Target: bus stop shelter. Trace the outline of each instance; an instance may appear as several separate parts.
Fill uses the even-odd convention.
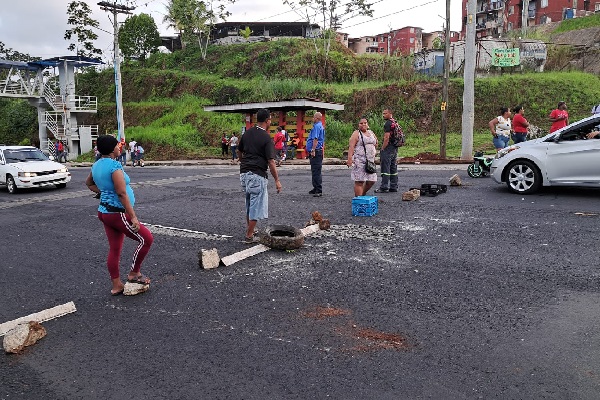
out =
[[[314,99],[294,99],[290,100],[268,102],[246,103],[223,105],[204,106],[204,111],[215,112],[240,113],[244,115],[244,129],[250,129],[256,122],[256,114],[259,109],[268,109],[271,113],[271,125],[269,129],[269,133],[274,136],[278,126],[283,126],[292,138],[296,137],[300,140],[296,150],[296,158],[306,158],[306,153],[305,148],[308,135],[313,126],[312,115],[317,111],[322,113],[323,117],[322,121],[324,128],[326,125],[326,113],[330,110],[340,111],[344,110],[344,105],[337,103],[329,103]]]

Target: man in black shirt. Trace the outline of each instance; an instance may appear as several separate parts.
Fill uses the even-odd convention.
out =
[[[390,143],[390,137],[392,129],[392,123],[393,119],[392,112],[388,107],[383,112],[383,117],[385,121],[383,142],[380,152],[381,184],[380,188],[375,190],[376,193],[398,192],[398,187],[397,158],[398,148]]]
[[[281,192],[282,186],[279,180],[275,162],[275,151],[273,143],[268,131],[271,122],[270,113],[267,109],[260,109],[257,113],[257,125],[245,132],[241,137],[237,149],[240,162],[240,181],[245,195],[247,230],[245,236],[245,243],[256,243],[254,236],[257,220],[269,218],[268,217],[267,167],[275,181],[277,193]]]

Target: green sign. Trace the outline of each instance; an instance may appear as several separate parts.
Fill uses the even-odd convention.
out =
[[[492,66],[506,67],[520,65],[520,52],[519,48],[513,48],[511,49],[494,49],[492,53]]]

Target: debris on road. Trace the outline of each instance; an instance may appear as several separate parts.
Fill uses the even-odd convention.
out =
[[[209,250],[202,249],[199,255],[199,264],[200,268],[205,269],[213,269],[218,267],[220,263],[220,258],[217,250],[218,249],[214,248]]]
[[[304,243],[304,235],[300,230],[292,226],[282,225],[273,225],[271,226],[267,226],[260,234],[260,243],[272,249],[283,250],[294,250],[300,248]]]
[[[458,174],[454,174],[449,180],[450,185],[453,186],[462,186],[462,182],[461,179]]]
[[[12,354],[20,353],[24,348],[32,345],[47,335],[47,333],[45,328],[38,322],[34,321],[22,322],[5,334],[3,341],[3,347],[6,353],[14,353]]]
[[[408,191],[403,193],[402,196],[402,200],[405,201],[413,201],[417,200],[420,196],[421,194],[420,189],[412,189]]]
[[[124,288],[123,295],[127,296],[131,296],[143,293],[148,290],[150,285],[149,284],[145,284],[130,282],[126,282],[124,286]]]
[[[76,311],[75,305],[72,301],[49,309],[10,321],[0,324],[0,336],[4,336],[11,330],[21,323],[27,323],[31,321],[35,321],[40,323],[57,318]]]

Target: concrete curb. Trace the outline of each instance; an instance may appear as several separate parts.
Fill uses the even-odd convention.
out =
[[[199,159],[197,160],[182,160],[160,161],[144,160],[145,166],[219,166],[217,165],[227,166],[240,165],[238,164],[232,164],[229,160],[215,159]],[[446,160],[431,160],[409,161],[403,161],[399,158],[398,165],[406,166],[413,165],[446,165],[450,164],[463,165],[469,165],[472,161],[450,159]],[[338,158],[326,158],[322,161],[324,165],[346,165],[346,161]],[[296,159],[294,160],[288,160],[283,163],[283,165],[308,165],[310,164],[308,159]],[[68,162],[66,165],[73,168],[82,167],[91,167],[92,162]],[[128,164],[128,168],[133,168]],[[143,167],[134,167],[138,169]]]

